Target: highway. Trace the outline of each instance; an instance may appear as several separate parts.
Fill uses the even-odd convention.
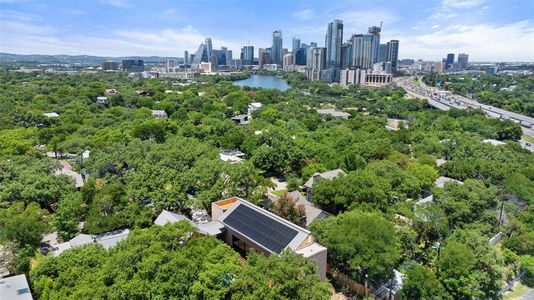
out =
[[[520,124],[524,135],[534,137],[534,118],[533,118],[516,113],[486,105],[459,95],[454,94],[448,91],[442,91],[436,88],[426,86],[419,78],[419,85],[412,83],[414,77],[401,77],[393,79],[397,85],[405,89],[409,97],[426,99],[431,106],[443,110],[448,110],[452,108],[462,109],[475,108],[483,110],[487,117],[513,121]],[[524,148],[534,152],[534,144],[522,140],[518,143]]]

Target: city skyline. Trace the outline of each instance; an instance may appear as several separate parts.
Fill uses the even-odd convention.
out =
[[[272,31],[279,29],[283,32],[284,39],[283,48],[292,49],[292,38],[297,37],[304,43],[317,42],[319,46],[323,46],[328,23],[335,19],[342,20],[344,27],[343,43],[354,34],[366,33],[369,26],[378,26],[384,21],[381,37],[383,41],[398,40],[403,44],[397,57],[439,61],[447,53],[468,53],[472,61],[534,61],[534,21],[529,13],[534,6],[531,2],[523,0],[504,1],[486,0],[446,0],[421,3],[405,0],[398,3],[351,1],[332,4],[315,1],[293,1],[289,3],[273,1],[267,3],[236,1],[214,2],[210,1],[184,2],[154,1],[150,2],[110,0],[94,2],[86,1],[75,2],[51,1],[45,3],[29,1],[0,0],[0,52],[23,54],[56,54],[114,56],[164,56],[181,57],[186,50],[193,54],[206,37],[212,37],[213,49],[225,47],[237,54],[244,45],[252,45],[257,48],[267,48],[272,46]]]

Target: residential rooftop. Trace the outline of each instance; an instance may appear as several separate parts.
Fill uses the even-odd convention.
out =
[[[23,274],[19,275],[5,278],[0,278],[0,300],[33,300],[29,285],[27,281],[26,276]]]
[[[336,177],[342,175],[346,175],[346,174],[343,170],[339,169],[335,169],[333,170],[328,171],[321,173],[316,173],[312,175],[304,185],[307,188],[312,188],[318,179],[323,179],[332,180]]]
[[[333,117],[348,119],[348,118],[352,117],[352,115],[348,113],[340,111],[330,108],[326,109],[317,109],[317,111],[319,114],[326,115],[330,115]]]
[[[96,235],[80,234],[68,241],[63,243],[58,244],[53,247],[53,252],[54,256],[58,256],[65,251],[75,247],[87,245],[92,244],[99,244],[103,246],[106,250],[114,246],[121,241],[127,238],[129,233],[129,229],[125,229],[123,230],[119,230]]]

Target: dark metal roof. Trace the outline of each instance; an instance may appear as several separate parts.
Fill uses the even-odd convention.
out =
[[[263,247],[273,252],[278,253],[285,249],[288,245],[297,235],[298,231],[281,222],[245,205],[239,205],[222,221],[227,225]]]

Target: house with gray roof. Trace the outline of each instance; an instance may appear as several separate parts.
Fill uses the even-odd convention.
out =
[[[297,205],[303,205],[305,210],[306,222],[306,227],[309,227],[314,220],[318,220],[327,218],[333,215],[329,213],[324,211],[317,207],[312,203],[307,200],[299,191],[288,192],[288,196],[292,199],[294,199]]]
[[[33,300],[29,285],[27,281],[26,276],[23,274],[19,275],[5,278],[0,278],[0,300]]]
[[[224,226],[220,222],[216,221],[211,221],[203,223],[196,223],[185,216],[178,214],[165,210],[163,210],[158,216],[154,222],[154,224],[161,226],[178,222],[185,220],[189,222],[193,227],[197,228],[200,233],[212,236],[218,236],[224,231]]]
[[[331,180],[330,181],[339,176],[346,175],[346,174],[343,170],[339,169],[334,169],[336,170],[332,170],[321,173],[316,173],[311,176],[304,184],[304,187],[306,191],[306,198],[310,203],[312,200],[312,191],[314,184],[318,181],[323,179],[327,180]]]
[[[77,247],[92,244],[99,244],[103,246],[106,250],[114,246],[124,239],[126,239],[129,233],[129,229],[124,229],[105,233],[97,235],[79,234],[70,240],[66,242],[58,244],[54,246],[52,251],[54,256],[58,256],[65,251]]]
[[[326,276],[326,271],[327,249],[323,246],[317,243],[309,231],[278,216],[243,199],[234,197],[212,203],[212,220],[221,222],[224,227],[223,240],[244,257],[251,251],[255,251],[266,255],[282,253],[285,249],[290,249],[317,263],[319,275],[324,280]]]
[[[317,112],[322,115],[329,115],[335,118],[348,119],[352,117],[352,115],[348,113],[342,111],[338,111],[334,109],[330,108],[326,109],[317,109]]]
[[[437,180],[436,178],[435,184],[437,187],[442,188],[444,187],[446,183],[450,182],[454,182],[459,184],[463,184],[463,182],[455,179],[443,176],[440,176]]]

